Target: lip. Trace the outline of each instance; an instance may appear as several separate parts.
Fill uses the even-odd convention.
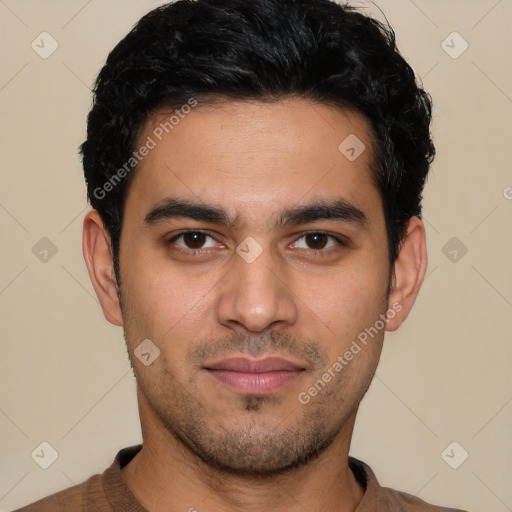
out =
[[[252,359],[241,357],[234,357],[225,359],[206,365],[203,367],[211,376],[237,391],[244,394],[257,395],[267,395],[275,392],[300,376],[306,370],[303,366],[288,360],[278,357],[267,357],[260,359]]]

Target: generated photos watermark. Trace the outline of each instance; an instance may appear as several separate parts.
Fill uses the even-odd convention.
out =
[[[391,307],[386,312],[381,314],[374,324],[374,325],[366,328],[353,340],[350,347],[343,355],[339,355],[336,360],[309,389],[298,394],[298,400],[301,404],[306,405],[310,403],[311,399],[324,389],[327,384],[336,377],[363,348],[367,346],[370,336],[372,340],[378,333],[384,329],[388,320],[394,318],[397,312],[401,311],[403,307],[399,302],[394,302]]]
[[[198,103],[195,98],[190,98],[187,102],[178,109],[175,110],[175,114],[159,124],[152,132],[138,150],[133,152],[129,159],[100,187],[94,189],[93,194],[96,199],[102,200],[122,181],[127,177],[130,173],[149,153],[153,149],[157,146],[158,142],[162,141],[164,134],[169,134],[191,111]]]

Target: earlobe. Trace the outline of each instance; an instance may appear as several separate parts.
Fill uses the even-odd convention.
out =
[[[426,272],[427,264],[426,236],[423,222],[417,217],[412,217],[408,222],[405,237],[401,244],[399,253],[394,265],[393,280],[392,286],[388,301],[388,310],[393,310],[396,314],[391,318],[390,314],[386,327],[386,331],[396,331],[407,317],[412,308],[421,287]]]
[[[99,214],[95,209],[86,214],[83,225],[83,235],[82,248],[85,261],[91,281],[101,305],[105,318],[111,323],[119,326],[123,325],[123,321],[119,301],[117,285],[115,277],[111,247],[110,241],[110,237]]]

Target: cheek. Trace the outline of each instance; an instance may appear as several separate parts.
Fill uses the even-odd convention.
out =
[[[176,357],[180,357],[192,338],[200,333],[211,314],[215,297],[215,282],[220,278],[213,272],[195,276],[178,269],[172,269],[167,265],[148,263],[133,258],[130,263],[130,269],[123,278],[122,289],[127,307],[126,314],[125,329],[132,339],[147,338],[153,340],[165,352],[170,346]]]
[[[337,270],[312,280],[307,276],[301,279],[300,290],[297,294],[306,307],[304,311],[316,318],[316,322],[323,323],[335,333],[341,335],[353,334],[355,329],[366,327],[369,323],[373,324],[385,305],[386,276],[381,262],[373,261],[373,257],[359,255],[338,268]]]
[[[186,372],[185,358],[188,346],[187,342],[193,335],[194,331],[190,324],[190,319],[194,311],[190,312],[194,302],[189,300],[179,287],[172,286],[164,279],[153,280],[147,275],[138,274],[137,278],[126,279],[122,288],[125,318],[124,328],[127,342],[139,381],[143,386],[148,396],[154,394],[164,382],[172,395],[176,386],[181,387],[190,377]],[[149,339],[159,351],[155,360],[146,366],[142,360],[138,361],[137,350],[142,341]],[[156,349],[150,348],[151,355]]]

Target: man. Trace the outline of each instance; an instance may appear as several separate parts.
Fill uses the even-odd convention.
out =
[[[111,53],[98,78],[82,154],[89,199],[93,208],[84,219],[83,249],[88,271],[107,320],[123,328],[136,380],[143,444],[119,451],[111,467],[83,483],[21,509],[25,511],[312,511],[447,511],[408,494],[381,487],[368,464],[348,456],[357,410],[377,368],[385,331],[395,331],[407,317],[421,287],[427,265],[425,231],[421,216],[421,194],[435,150],[430,137],[431,105],[429,96],[416,84],[412,70],[397,51],[392,30],[350,8],[325,0],[181,0],[148,13]]]

